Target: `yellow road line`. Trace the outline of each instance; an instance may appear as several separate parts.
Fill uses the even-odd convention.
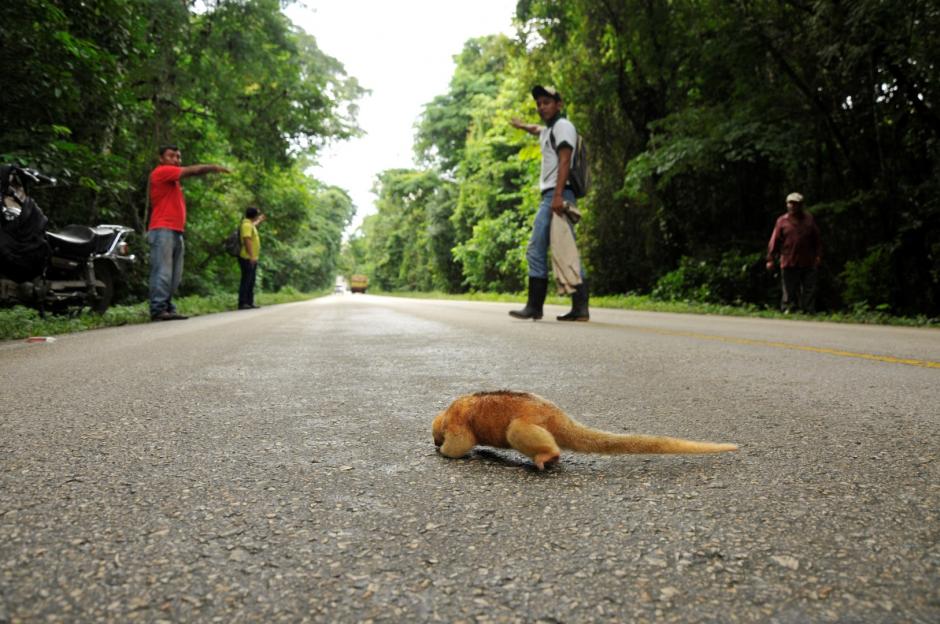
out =
[[[844,357],[856,358],[895,364],[901,364],[926,368],[940,369],[940,362],[935,361],[904,358],[846,351],[842,350],[780,342],[730,337],[692,332],[670,330],[654,328],[637,328],[643,331],[665,335],[689,337],[699,339],[747,345],[764,346],[787,349],[813,352]]]

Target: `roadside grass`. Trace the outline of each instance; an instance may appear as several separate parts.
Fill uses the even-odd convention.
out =
[[[70,316],[47,315],[45,319],[40,317],[38,311],[21,306],[0,310],[0,340],[13,340],[39,336],[53,336],[92,329],[150,322],[148,303],[142,303],[131,305],[113,306],[103,316],[87,312]],[[209,296],[189,296],[174,300],[179,311],[188,316],[196,316],[234,310],[237,308],[237,296],[228,293]],[[260,293],[256,295],[256,302],[263,306],[306,300],[322,296],[329,292],[301,293],[288,288],[276,293]]]
[[[702,303],[691,301],[660,301],[644,295],[617,295],[592,296],[590,302],[591,308],[603,308],[688,314],[700,314],[798,320],[824,322],[921,327],[940,327],[940,318],[930,318],[925,316],[909,317],[894,316],[881,311],[861,308],[848,312],[819,313],[814,315],[800,314],[785,314],[775,309],[760,307],[753,304],[725,305]],[[471,301],[512,302],[526,303],[525,293],[481,293],[451,294],[439,292],[382,292],[377,294],[409,298],[435,298]],[[546,304],[570,305],[570,298],[552,294],[547,297]]]
[[[701,314],[846,323],[940,328],[940,319],[922,316],[914,317],[897,317],[878,310],[860,309],[850,312],[786,315],[774,309],[762,308],[751,304],[737,306],[708,304],[689,301],[658,301],[647,296],[630,294],[591,297],[592,308],[603,308],[688,314]],[[138,304],[112,307],[103,316],[86,312],[72,316],[60,316],[48,315],[44,320],[36,310],[20,306],[0,310],[0,340],[14,340],[37,336],[53,336],[92,329],[149,322],[148,305],[144,302]],[[439,292],[384,292],[369,290],[375,294],[407,298],[519,303],[525,303],[525,293],[478,293],[454,294]],[[231,293],[208,296],[190,296],[176,300],[178,310],[190,316],[198,316],[237,309],[236,298]],[[261,293],[256,296],[259,305],[273,305],[317,298],[329,294],[329,290],[303,294],[288,288],[276,293]],[[551,294],[545,302],[557,305],[568,305],[571,299]]]

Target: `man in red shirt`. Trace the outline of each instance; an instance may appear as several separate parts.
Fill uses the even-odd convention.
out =
[[[180,150],[174,145],[163,145],[158,150],[159,164],[150,174],[149,186],[151,213],[147,236],[150,247],[150,259],[151,267],[149,284],[150,312],[152,321],[182,320],[187,318],[176,311],[171,299],[181,281],[184,253],[183,235],[186,219],[186,207],[180,180],[186,177],[203,175],[211,173],[229,173],[230,169],[217,165],[197,165],[182,167]]]
[[[811,314],[815,312],[815,300],[818,268],[821,263],[822,248],[820,232],[812,215],[803,209],[803,196],[798,193],[792,193],[786,197],[787,212],[778,218],[769,241],[766,268],[773,271],[775,257],[779,257],[781,272],[782,295],[781,308],[787,314],[796,308],[803,312]]]

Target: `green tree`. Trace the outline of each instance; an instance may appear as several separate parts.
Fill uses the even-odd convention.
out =
[[[416,135],[416,151],[429,166],[441,168],[443,180],[452,179],[440,210],[430,213],[436,217],[431,240],[440,272],[444,273],[445,257],[450,256],[449,277],[443,282],[448,290],[516,290],[521,287],[525,272],[524,249],[530,222],[535,210],[534,183],[538,165],[538,148],[508,124],[511,116],[532,112],[528,91],[518,74],[527,68],[519,62],[517,46],[503,35],[469,40],[461,53],[455,57],[456,67],[448,93],[435,99],[426,108]]]
[[[350,219],[351,203],[339,190],[322,188],[301,172],[325,143],[356,136],[356,101],[364,92],[338,61],[320,51],[313,38],[294,27],[281,12],[278,0],[234,0],[163,2],[152,0],[106,0],[82,3],[57,0],[28,0],[0,5],[0,48],[7,76],[18,88],[6,90],[0,113],[0,159],[34,166],[61,179],[60,187],[39,192],[37,197],[54,224],[108,222],[129,223],[143,234],[147,223],[146,181],[161,142],[181,145],[185,162],[223,162],[236,172],[222,179],[187,180],[187,269],[183,285],[184,292],[210,292],[233,284],[237,270],[220,252],[219,244],[248,204],[258,204],[276,218],[266,233],[267,244],[262,273],[265,287],[292,286],[306,288],[325,285],[338,261],[341,232]],[[146,291],[146,253],[132,278],[132,293],[139,297]]]
[[[429,166],[435,166],[445,173],[453,174],[463,158],[463,151],[479,99],[493,98],[499,91],[503,74],[512,51],[512,43],[505,35],[483,37],[467,40],[460,54],[454,57],[456,68],[447,93],[436,97],[424,107],[423,113],[417,125],[414,148],[420,162]]]
[[[446,277],[438,269],[430,243],[429,213],[441,203],[437,197],[440,187],[440,178],[432,171],[400,170],[386,170],[379,174],[374,191],[377,196],[376,206],[377,212],[371,219],[368,243],[369,259],[373,267],[375,283],[381,288],[388,290],[430,290],[441,287]]]
[[[936,137],[937,34],[940,17],[934,2],[886,3],[877,0],[801,2],[587,1],[521,0],[518,14],[533,42],[530,61],[558,78],[576,121],[594,148],[597,186],[589,202],[587,255],[601,291],[646,290],[687,255],[717,266],[725,250],[746,254],[762,247],[787,192],[800,189],[808,198],[826,236],[828,291],[838,296],[841,267],[856,267],[873,252],[890,266],[891,307],[902,312],[937,312],[940,301],[936,250],[930,242],[938,237]]]

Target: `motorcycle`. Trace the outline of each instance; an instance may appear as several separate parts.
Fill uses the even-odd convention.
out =
[[[14,165],[1,165],[0,170],[0,292],[0,306],[26,305],[38,309],[42,316],[47,310],[56,313],[79,312],[86,307],[101,315],[111,306],[117,284],[135,260],[126,240],[133,229],[125,226],[104,224],[96,226],[69,225],[58,231],[47,231],[48,220],[28,193],[35,184],[56,185],[56,180],[31,169]]]

